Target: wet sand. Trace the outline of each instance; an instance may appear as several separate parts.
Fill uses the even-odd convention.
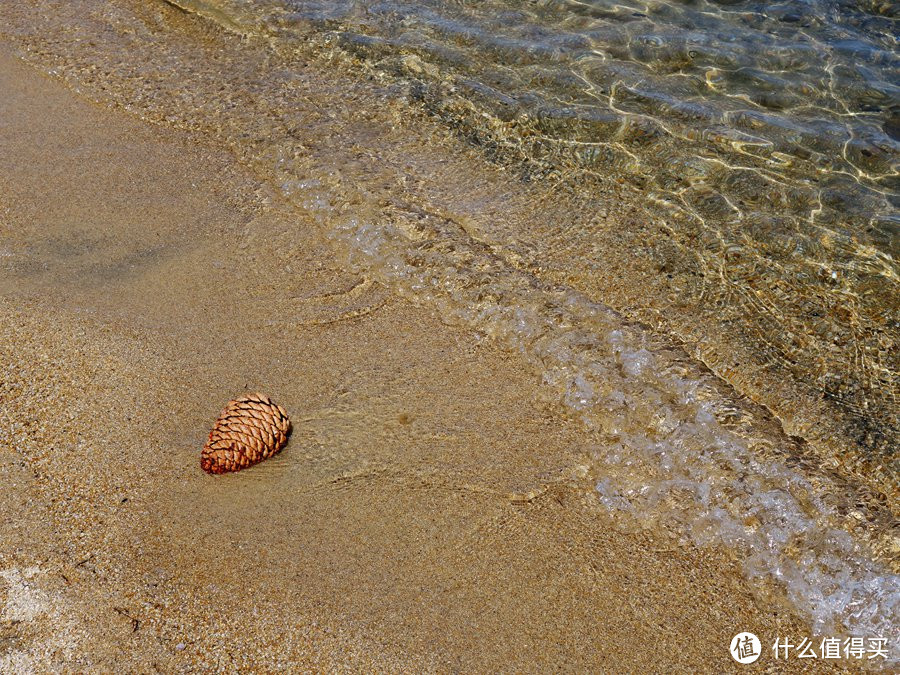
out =
[[[681,547],[663,532],[634,531],[598,508],[585,467],[591,439],[547,398],[538,373],[525,360],[439,318],[341,265],[293,210],[275,200],[226,153],[83,100],[0,49],[0,481],[0,574],[0,670],[163,672],[216,669],[489,670],[725,671],[738,668],[726,652],[732,635],[747,629],[761,636],[766,650],[757,667],[775,665],[769,646],[777,636],[803,637],[810,631],[789,612],[759,601],[727,551]],[[210,477],[199,470],[199,450],[221,405],[246,389],[266,392],[289,411],[296,431],[283,454],[243,473]]]

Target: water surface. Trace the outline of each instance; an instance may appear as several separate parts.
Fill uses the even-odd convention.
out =
[[[362,60],[362,66],[399,86],[398,94],[417,102],[484,149],[494,161],[521,166],[532,181],[568,185],[575,191],[565,220],[528,224],[528,231],[489,234],[506,247],[524,238],[532,271],[563,282],[680,336],[703,360],[741,392],[774,409],[790,432],[817,442],[831,457],[862,475],[885,463],[897,468],[893,450],[897,424],[897,361],[898,139],[900,135],[896,6],[877,2],[533,2],[216,2],[190,3],[244,32],[264,34],[285,43],[341,50]],[[619,222],[614,233],[602,219],[610,205],[601,185],[614,180],[633,191],[619,209],[640,223]],[[632,289],[612,289],[604,275],[611,268],[641,279]],[[638,250],[643,259],[635,265],[622,264],[622,250]]]

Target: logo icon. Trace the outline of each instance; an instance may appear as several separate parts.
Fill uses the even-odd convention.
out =
[[[755,634],[747,632],[741,632],[734,636],[731,642],[730,650],[731,654],[735,661],[742,664],[749,664],[757,661],[761,654],[761,642]]]

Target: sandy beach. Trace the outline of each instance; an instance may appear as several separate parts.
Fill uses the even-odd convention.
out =
[[[733,556],[723,549],[681,546],[664,532],[636,531],[597,506],[586,460],[590,437],[548,401],[538,372],[522,357],[438,317],[341,264],[325,244],[305,237],[296,212],[276,200],[225,151],[85,100],[17,59],[10,47],[0,46],[0,480],[0,672],[144,672],[330,670],[726,672],[739,667],[727,653],[732,635],[745,629],[761,635],[765,652],[756,669],[776,666],[769,646],[777,636],[803,637],[810,631],[791,611],[760,599]],[[294,423],[293,438],[280,456],[239,474],[211,478],[199,469],[199,451],[218,412],[230,397],[261,389],[287,409]]]

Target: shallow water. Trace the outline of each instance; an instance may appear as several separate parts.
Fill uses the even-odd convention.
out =
[[[759,399],[786,419],[791,432],[832,446],[832,452],[878,456],[878,462],[894,462],[892,442],[898,425],[895,334],[897,310],[898,191],[897,172],[900,104],[894,6],[878,2],[730,3],[603,2],[489,3],[230,2],[217,0],[188,6],[207,8],[244,32],[265,34],[288,44],[317,43],[349,52],[481,145],[499,162],[525,162],[528,172],[573,184],[581,191],[576,214],[567,222],[532,224],[530,263],[566,269],[567,283],[606,300],[595,277],[609,264],[609,237],[597,223],[593,180],[618,179],[633,189],[639,216],[665,229],[646,245],[644,266],[670,298],[648,300],[646,290],[616,299],[641,319],[661,323],[696,347],[703,359],[744,394]],[[828,415],[824,426],[790,418],[798,402],[806,418]],[[795,396],[767,390],[789,376]],[[634,247],[633,233],[621,232],[613,241]]]
[[[245,36],[228,41],[208,25],[160,6],[72,4],[45,19],[67,29],[8,28],[36,60],[96,98],[118,103],[153,121],[182,126],[227,144],[271,185],[270,199],[285,199],[313,217],[342,260],[383,284],[531,357],[560,408],[593,430],[597,443],[587,451],[598,499],[627,523],[672,531],[685,540],[734,547],[750,576],[775,582],[820,630],[835,622],[857,635],[896,632],[896,457],[896,213],[893,209],[897,107],[891,18],[871,6],[769,5],[546,3],[522,9],[500,3],[388,5],[178,2]],[[463,150],[442,124],[473,143]],[[294,322],[306,320],[301,302]]]

